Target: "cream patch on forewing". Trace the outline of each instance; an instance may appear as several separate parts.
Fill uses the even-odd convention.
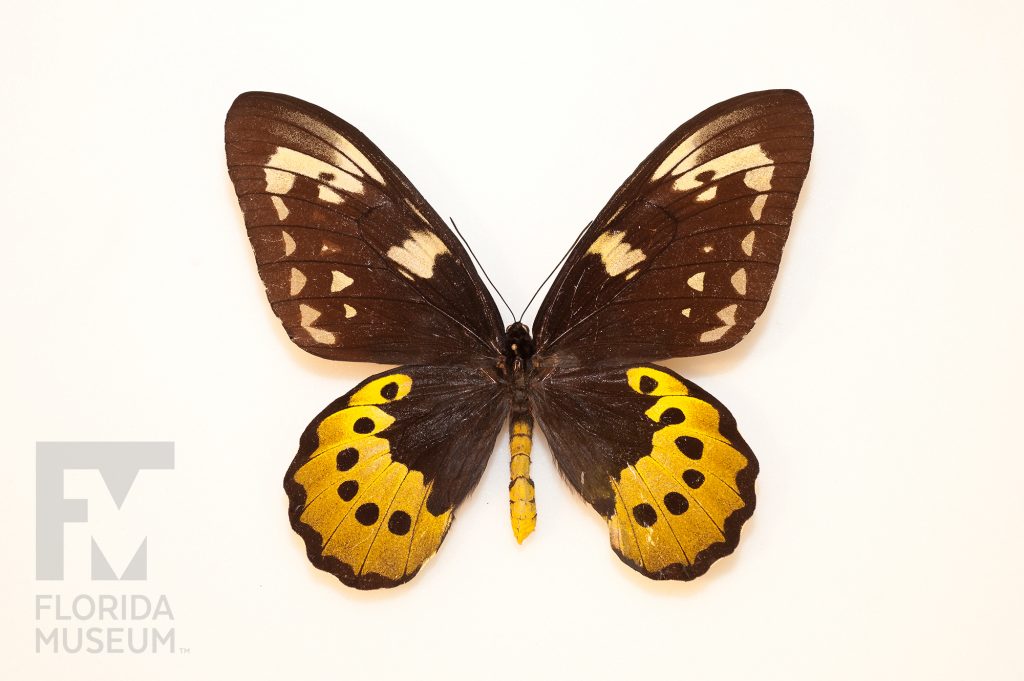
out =
[[[701,271],[691,276],[687,281],[688,286],[697,291],[704,291],[704,282],[705,272]]]
[[[711,245],[705,245],[702,249],[704,253],[709,253],[713,251],[714,249],[715,248]]]
[[[290,295],[295,296],[301,292],[307,282],[307,277],[299,269],[292,267],[290,274]]]
[[[355,308],[348,304],[344,304],[345,318],[351,318],[357,315],[357,311]]]
[[[751,216],[756,221],[760,221],[768,196],[765,194],[757,195],[752,202],[750,209]]]
[[[625,204],[620,205],[608,219],[607,222],[609,224],[622,212],[625,207]]]
[[[430,223],[427,219],[422,213],[409,199],[405,199],[405,202],[408,206],[426,225],[430,226]]]
[[[318,189],[318,197],[320,200],[334,204],[341,204],[343,201],[343,197],[331,188],[323,185],[320,185]]]
[[[713,185],[707,189],[696,196],[695,200],[699,202],[705,202],[710,201],[714,199],[717,193],[717,185]]]
[[[682,315],[688,318],[690,318],[692,312],[692,308],[684,308],[681,312]]]
[[[347,139],[331,127],[313,117],[298,111],[278,111],[276,115],[313,133],[335,147],[340,158],[349,159],[364,172],[372,177],[382,185],[386,183],[376,167],[368,160],[364,154]],[[343,165],[339,160],[339,166]]]
[[[332,293],[335,293],[343,290],[354,282],[354,280],[342,272],[337,270],[332,270],[332,280],[330,289]]]
[[[316,342],[327,345],[332,345],[337,341],[334,333],[312,326],[316,320],[320,318],[321,312],[310,306],[305,304],[300,304],[299,308],[300,312],[300,324],[310,335]]]
[[[629,243],[624,241],[625,231],[610,231],[601,234],[588,249],[587,253],[599,255],[609,276],[615,276],[628,270],[645,260],[646,256],[641,249],[633,248]]]
[[[337,253],[341,252],[340,246],[330,241],[326,240],[322,242],[320,253]]]
[[[742,119],[744,110],[740,109],[724,115],[713,121],[703,126],[696,132],[681,142],[665,159],[657,168],[651,178],[652,182],[666,175],[671,169],[673,175],[678,175],[693,166],[692,162],[688,164],[683,163],[690,155],[720,131],[725,128]]]
[[[752,255],[756,235],[756,231],[750,231],[743,239],[741,243],[741,247],[745,255],[750,256]]]
[[[295,175],[284,171],[271,168],[265,168],[264,170],[266,181],[266,191],[272,194],[286,194],[291,191],[293,185],[295,180]]]
[[[296,248],[296,243],[290,234],[282,230],[282,240],[284,247],[284,255],[289,256],[295,252]]]
[[[271,198],[271,202],[275,210],[280,221],[284,221],[287,217],[290,211],[289,210],[280,196],[274,195]]]
[[[735,150],[714,158],[684,173],[674,182],[673,187],[676,191],[682,191],[699,188],[706,183],[696,179],[698,175],[710,172],[714,173],[712,177],[717,180],[729,175],[768,164],[772,162],[759,143]]]
[[[405,240],[400,246],[392,246],[387,253],[387,257],[402,266],[409,272],[427,280],[433,276],[436,258],[449,252],[448,248],[440,238],[432,232],[422,231],[410,231],[410,238]]]
[[[732,275],[730,281],[733,287],[740,295],[745,295],[747,290],[747,276],[745,268],[741,268]]]
[[[723,325],[710,330],[703,333],[700,338],[701,342],[712,342],[721,339],[736,323],[735,315],[738,308],[738,304],[733,304],[724,308],[717,313],[718,318],[723,322]]]
[[[304,176],[321,184],[321,198],[324,199],[323,192],[324,186],[329,186],[333,194],[339,197],[334,203],[340,203],[342,194],[349,192],[361,194],[364,190],[363,184],[358,178],[336,166],[299,151],[285,147],[278,147],[267,163],[268,192],[286,194],[291,188],[295,175]],[[293,174],[284,191],[275,191],[271,189],[271,170]],[[285,184],[283,180],[277,179],[281,186]]]
[[[338,136],[338,143],[343,153],[350,158],[369,175],[382,185],[386,184],[381,174],[378,170],[363,153],[344,137]]]
[[[771,190],[771,181],[774,171],[774,166],[769,165],[750,170],[744,175],[744,183],[750,188],[760,192],[765,192]]]

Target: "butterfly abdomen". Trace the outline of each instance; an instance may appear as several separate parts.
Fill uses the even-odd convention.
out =
[[[513,532],[520,544],[536,527],[536,508],[534,482],[530,477],[533,420],[527,399],[514,399],[510,422],[510,484],[509,488],[510,502],[510,514]]]

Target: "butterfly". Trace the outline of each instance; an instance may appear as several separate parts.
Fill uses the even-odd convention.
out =
[[[225,118],[227,163],[269,303],[295,345],[324,359],[399,365],[367,379],[322,410],[306,428],[284,480],[291,526],[304,540],[310,562],[358,590],[397,586],[413,578],[444,541],[457,508],[479,481],[500,429],[508,422],[510,449],[509,517],[520,544],[537,526],[535,486],[530,474],[533,431],[540,426],[565,481],[607,521],[612,548],[625,564],[652,579],[692,580],[737,547],[742,525],[754,511],[758,462],[724,405],[692,382],[653,361],[722,351],[741,340],[766,308],[812,150],[813,119],[804,97],[789,89],[743,94],[709,108],[675,130],[630,175],[575,243],[538,309],[533,332],[519,320],[507,326],[461,243],[400,170],[360,131],[322,108],[289,96],[254,91],[238,96]]]

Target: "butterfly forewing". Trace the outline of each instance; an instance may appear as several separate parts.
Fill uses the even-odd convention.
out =
[[[675,131],[631,175],[587,230],[550,289],[538,313],[536,328],[538,353],[576,364],[629,359],[649,360],[708,353],[724,349],[740,341],[763,310],[773,285],[799,191],[807,172],[813,137],[812,115],[803,98],[797,92],[780,90],[746,94],[712,107]]]
[[[451,362],[488,363],[500,352],[501,317],[461,245],[401,172],[359,131],[328,112],[295,98],[269,93],[245,93],[237,99],[228,113],[225,133],[229,169],[271,305],[295,343],[314,354],[333,359],[384,362]]]

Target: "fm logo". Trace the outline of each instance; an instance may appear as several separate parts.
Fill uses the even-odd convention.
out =
[[[70,470],[97,470],[118,509],[122,507],[139,472],[143,470],[171,470],[174,466],[174,444],[169,442],[40,442],[36,449],[36,579],[41,580],[62,580],[64,576],[64,533],[66,523],[85,523],[89,516],[87,499],[65,499],[64,472]],[[96,580],[145,580],[147,575],[147,538],[143,538],[133,557],[118,578],[95,539],[91,536],[91,579]]]

